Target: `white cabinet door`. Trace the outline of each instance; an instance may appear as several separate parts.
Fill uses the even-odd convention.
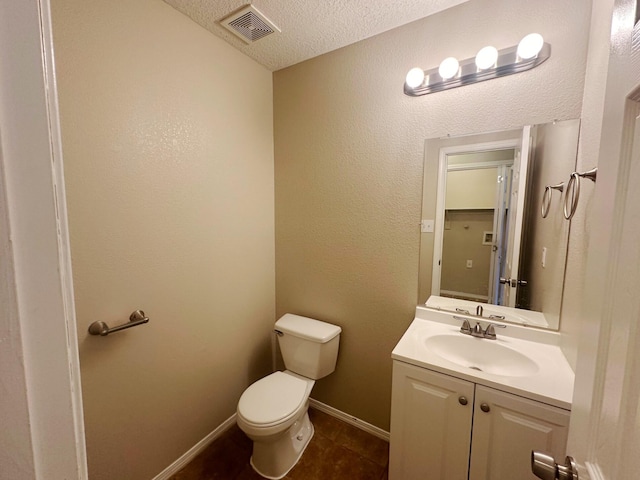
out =
[[[474,390],[474,383],[465,381],[400,362],[393,361],[393,373],[389,480],[468,480],[468,461],[470,448]]]
[[[555,456],[556,460],[564,461],[570,413],[569,411],[477,385],[474,406],[473,440],[471,455],[469,480],[533,480],[538,479],[531,472],[530,462],[531,450],[537,450],[547,452]]]

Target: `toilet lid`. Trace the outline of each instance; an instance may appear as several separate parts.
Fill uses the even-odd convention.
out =
[[[247,421],[254,424],[266,425],[275,423],[292,415],[305,400],[308,383],[303,380],[281,372],[276,372],[250,385],[242,395],[238,404],[238,413]]]

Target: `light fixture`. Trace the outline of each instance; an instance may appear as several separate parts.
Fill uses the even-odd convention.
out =
[[[498,58],[498,51],[495,47],[491,46],[486,46],[480,50],[477,54],[475,58],[475,64],[479,70],[485,70],[494,67]]]
[[[439,74],[443,80],[448,80],[456,76],[459,70],[459,63],[457,59],[453,57],[448,57],[442,61],[438,69]]]
[[[540,34],[536,33],[532,33],[527,35],[522,39],[518,45],[517,49],[517,53],[520,58],[525,60],[533,58],[539,53],[542,48],[544,44],[544,39]]]
[[[525,71],[536,67],[548,59],[551,53],[551,46],[545,42],[540,34],[535,33],[526,35],[518,45],[498,50],[494,47],[488,46],[481,49],[475,57],[459,61],[453,57],[448,57],[437,67],[426,71],[419,68],[412,68],[407,75],[404,87],[404,94],[411,96],[420,96],[495,78]]]
[[[424,70],[417,67],[410,70],[407,74],[405,81],[408,87],[414,88],[419,87],[424,82],[425,76]]]

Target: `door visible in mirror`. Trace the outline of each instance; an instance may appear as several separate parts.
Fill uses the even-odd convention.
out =
[[[540,210],[545,186],[566,182],[575,167],[580,120],[566,120],[506,131],[429,140],[425,143],[425,159],[422,218],[436,218],[434,232],[424,232],[421,236],[419,303],[423,304],[431,294],[450,299],[442,304],[452,308],[486,303],[539,312],[534,321],[527,322],[525,312],[510,317],[523,318],[522,322],[558,329],[570,223],[562,216],[561,191],[552,196],[547,217],[543,219]]]

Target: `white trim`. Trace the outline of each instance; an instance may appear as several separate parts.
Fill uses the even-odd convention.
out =
[[[80,366],[71,257],[71,249],[69,236],[61,131],[55,71],[54,50],[50,4],[49,0],[40,0],[40,13],[43,54],[44,79],[47,87],[45,91],[49,125],[49,134],[51,143],[52,177],[55,199],[58,239],[58,252],[61,290],[66,327],[71,393],[71,406],[76,438],[76,452],[80,479],[88,479],[88,474]]]
[[[498,160],[482,162],[465,163],[459,164],[447,165],[447,171],[454,171],[475,170],[492,168],[496,168],[504,165],[509,166],[513,165],[514,159],[508,160]]]
[[[32,459],[36,478],[64,478],[70,480],[83,480],[87,478],[86,456],[79,379],[78,350],[73,317],[73,297],[69,295],[71,283],[66,235],[66,214],[57,208],[65,192],[57,192],[63,182],[59,147],[60,143],[54,75],[49,0],[37,0],[33,2],[0,2],[0,56],[3,67],[0,77],[0,128],[2,132],[2,161],[9,226],[9,232],[13,253],[14,275],[8,279],[13,285],[17,302],[17,315],[13,321],[18,322],[22,347],[20,367],[24,369],[24,374],[32,449],[28,454]],[[20,447],[16,453],[11,445],[9,454],[17,457],[26,453]]]
[[[390,439],[390,433],[367,422],[332,407],[312,398],[309,399],[310,406],[316,409],[334,417],[357,428],[388,442]]]
[[[488,296],[485,296],[462,292],[447,290],[441,290],[440,296],[443,296],[471,298],[480,301],[488,302],[489,298]]]
[[[167,480],[178,472],[183,468],[212,443],[236,423],[237,414],[235,413],[201,440],[165,469],[151,480]],[[309,399],[310,406],[368,433],[388,442],[390,438],[390,433],[369,423],[325,404],[314,399]]]
[[[519,159],[518,178],[512,180],[511,189],[511,197],[509,203],[509,208],[513,211],[512,199],[513,197],[513,181],[518,180],[518,186],[515,210],[515,216],[514,233],[513,238],[508,238],[508,245],[513,245],[511,258],[508,258],[507,252],[507,265],[510,264],[509,275],[513,278],[518,278],[520,266],[520,254],[522,239],[522,233],[524,218],[524,206],[532,144],[531,133],[531,126],[526,124],[523,128]],[[506,306],[516,308],[516,300],[517,286],[516,290],[508,289],[509,294],[509,298]],[[517,166],[514,159],[514,167]]]
[[[440,152],[441,157],[455,154],[474,153],[491,151],[496,150],[503,150],[514,149],[519,147],[520,138],[514,138],[516,137],[510,139],[490,142],[480,142],[455,146],[443,147]]]
[[[439,160],[436,202],[436,209],[434,235],[434,241],[432,275],[432,284],[431,295],[440,295],[441,277],[441,267],[445,214],[446,185],[447,175],[447,157],[444,153],[444,149],[440,149]]]
[[[166,480],[178,472],[183,468],[212,443],[235,424],[237,415],[235,412],[233,415],[226,420],[192,447],[164,470],[152,479],[155,480]]]

